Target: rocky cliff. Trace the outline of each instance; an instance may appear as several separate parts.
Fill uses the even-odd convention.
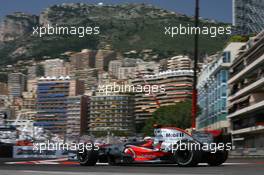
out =
[[[0,42],[11,41],[16,39],[27,34],[32,31],[32,27],[35,26],[37,26],[39,22],[38,17],[38,16],[21,13],[18,12],[10,15],[7,15],[0,25]]]

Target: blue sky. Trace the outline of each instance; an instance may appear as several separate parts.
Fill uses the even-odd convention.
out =
[[[44,9],[51,5],[56,4],[60,4],[66,2],[74,2],[93,3],[97,3],[102,2],[106,4],[115,4],[128,2],[129,3],[149,3],[162,8],[172,11],[183,13],[189,15],[194,15],[194,0],[0,0],[0,20],[6,15],[17,11],[30,13],[34,14],[38,14]],[[232,23],[232,0],[200,0],[201,9],[200,10],[200,15],[205,18],[218,20],[219,21]]]

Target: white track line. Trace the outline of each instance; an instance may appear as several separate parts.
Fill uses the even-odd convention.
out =
[[[60,164],[60,162],[65,161],[67,160],[64,160],[60,159],[62,160],[57,161],[59,160],[48,160],[32,161],[24,161],[18,162],[20,161],[16,162],[5,162],[5,164],[23,164],[21,165],[30,163],[37,164],[49,165],[54,164]],[[238,163],[225,163],[222,165],[242,165],[255,164],[253,163],[242,163],[236,162]],[[108,165],[108,163],[97,163],[97,165]],[[198,165],[208,165],[205,163],[201,163]]]
[[[26,170],[22,171],[19,171],[19,173],[25,173],[34,175],[35,174],[40,175],[44,174],[48,174],[52,175],[53,174],[58,175],[56,174],[63,175],[61,174],[70,175],[125,175],[123,174],[131,175],[135,175],[135,173],[117,173],[103,172],[63,172],[58,171],[54,172],[55,171],[37,171]],[[205,175],[203,174],[193,173],[189,174],[181,173],[176,175]],[[136,173],[138,175],[151,175],[149,174],[151,173]],[[210,175],[221,175],[223,174],[217,173],[210,173]],[[161,175],[171,175],[171,173],[165,173]],[[162,174],[152,173],[151,174],[152,175],[160,175]]]

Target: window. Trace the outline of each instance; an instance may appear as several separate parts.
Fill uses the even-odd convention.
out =
[[[222,98],[222,102],[221,107],[222,105],[222,110],[225,111],[226,109],[226,98]]]
[[[223,63],[230,63],[230,59],[231,55],[230,52],[224,52],[223,55]]]
[[[221,89],[222,93],[221,92],[222,96],[222,97],[226,97],[227,95],[227,85],[223,85]]]
[[[225,70],[221,70],[221,81],[222,83],[226,83],[228,78],[227,71]]]

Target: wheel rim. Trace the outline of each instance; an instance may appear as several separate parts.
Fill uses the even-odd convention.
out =
[[[85,162],[87,158],[86,149],[83,153],[79,153],[79,158],[80,162]]]
[[[184,151],[178,151],[177,156],[178,163],[182,164],[184,165],[189,163],[192,159],[193,155],[192,151],[186,150],[182,150]]]

